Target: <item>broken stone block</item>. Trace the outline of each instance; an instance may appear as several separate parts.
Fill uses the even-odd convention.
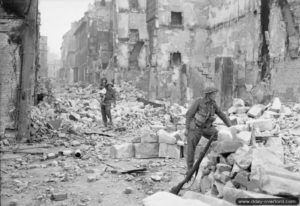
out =
[[[223,189],[223,199],[234,204],[236,204],[236,200],[239,198],[274,198],[279,198],[279,197],[258,193],[242,190],[237,189],[225,186]]]
[[[9,146],[10,144],[8,140],[6,139],[5,138],[2,142],[4,146]]]
[[[135,137],[131,139],[131,142],[134,143],[141,143],[141,137]]]
[[[180,153],[181,155],[180,148],[178,145],[172,145],[164,143],[160,143],[159,146],[159,157],[166,157],[171,158],[180,159]]]
[[[283,105],[282,108],[281,113],[285,115],[284,116],[290,117],[290,115],[291,117],[293,113],[292,110],[288,107]]]
[[[220,142],[218,141],[214,149],[215,152],[219,154],[233,153],[234,152],[240,147],[243,145],[241,142],[234,140],[236,141],[232,140],[229,140],[231,141],[220,141]]]
[[[234,106],[230,107],[227,111],[228,111],[228,114],[236,114],[237,112],[237,108]]]
[[[154,181],[158,181],[157,182],[161,181],[162,177],[159,175],[151,175],[151,179]]]
[[[277,166],[269,165],[267,166],[261,167],[262,172],[260,174],[260,189],[265,192],[272,195],[285,195],[299,197],[300,195],[300,175],[299,173],[291,172],[283,168]]]
[[[240,168],[244,169],[248,169],[250,166],[252,162],[252,153],[253,151],[249,146],[245,145],[242,147],[241,147],[235,152],[234,157],[235,162]]]
[[[18,204],[18,200],[16,199],[12,199],[14,200],[10,200],[8,206],[17,206]]]
[[[92,176],[88,176],[87,179],[88,182],[95,182],[97,179],[97,177],[93,175]]]
[[[237,130],[238,132],[245,131],[249,131],[249,125],[245,124],[240,124],[236,125],[230,127],[233,128]]]
[[[134,157],[134,147],[132,143],[126,143],[119,145],[115,145],[110,148],[110,156],[113,158],[130,158]]]
[[[253,128],[258,128],[261,132],[265,131],[269,131],[273,129],[274,127],[274,123],[272,119],[258,119],[254,120],[251,120],[247,122],[247,124],[252,125]]]
[[[253,118],[257,118],[263,114],[261,113],[265,110],[265,106],[261,104],[255,104],[257,105],[253,105],[250,109],[247,114],[248,114],[248,116]]]
[[[244,100],[243,100],[239,98],[234,98],[233,101],[233,106],[238,107],[244,107],[245,105],[245,104]]]
[[[56,154],[54,153],[48,153],[47,155],[47,159],[52,159],[56,158]]]
[[[169,205],[176,206],[208,206],[211,204],[207,204],[199,200],[191,199],[184,199],[180,197],[169,192],[158,192],[142,200],[143,206],[165,206]]]
[[[158,157],[159,151],[159,144],[157,143],[136,143],[135,145],[134,143],[135,153],[135,157],[138,158],[153,158]]]
[[[141,138],[141,142],[144,143],[157,143],[158,141],[158,136],[148,133],[147,134],[143,134],[143,136]]]
[[[249,107],[238,107],[236,111],[236,114],[244,114],[248,112],[249,111]]]
[[[242,142],[247,145],[249,145],[251,141],[251,132],[249,131],[242,131],[235,136]]]
[[[249,173],[243,170],[240,170],[235,176],[233,180],[232,181],[234,185],[242,186],[247,187],[247,186],[249,183]]]
[[[132,194],[133,193],[133,189],[131,187],[127,187],[123,192],[125,194]]]
[[[63,150],[63,155],[66,156],[70,156],[74,153],[73,152],[72,150],[65,150],[64,152]]]
[[[229,173],[232,169],[232,167],[230,165],[222,163],[218,163],[216,166],[217,168],[217,172],[222,173],[224,171],[229,171]]]
[[[275,112],[279,113],[281,111],[282,105],[280,99],[277,97],[275,97],[271,106],[269,110]]]
[[[75,121],[79,121],[80,119],[80,115],[76,113],[72,112],[69,116],[69,119]]]
[[[231,179],[230,176],[230,171],[224,171],[220,173],[220,179],[219,177],[220,182],[224,183],[225,185],[226,183],[227,182]]]
[[[51,200],[56,201],[62,201],[68,198],[68,197],[67,193],[53,193],[51,196]]]
[[[204,194],[210,190],[212,186],[212,183],[208,176],[203,176],[200,181],[200,192]]]
[[[80,146],[81,143],[79,141],[75,140],[74,139],[71,143],[72,146],[77,147],[75,146]]]
[[[200,200],[200,201],[209,205],[218,206],[232,206],[234,205],[224,200],[220,199],[214,197],[209,195],[205,195],[200,193],[191,191],[188,191],[183,194],[182,198],[187,199],[193,199]]]
[[[232,168],[230,176],[232,177],[236,175],[241,169],[237,164],[234,164]]]
[[[157,134],[158,134],[159,142],[160,143],[172,144],[176,144],[177,141],[175,137],[171,134],[164,130],[159,130]]]
[[[228,129],[222,129],[218,131],[218,141],[229,141],[233,139],[233,137],[231,131]]]

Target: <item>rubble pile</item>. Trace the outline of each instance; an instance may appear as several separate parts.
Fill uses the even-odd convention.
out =
[[[237,124],[229,128],[219,125],[219,134],[218,141],[214,143],[212,151],[207,156],[207,161],[202,163],[202,175],[200,183],[200,193],[212,195],[230,202],[234,204],[237,198],[257,198],[261,197],[270,198],[284,196],[288,196],[299,197],[300,179],[300,148],[294,144],[300,137],[297,130],[298,126],[293,122],[300,117],[299,111],[296,106],[292,109],[281,104],[279,98],[275,98],[271,104],[267,105],[254,105],[251,107],[246,107],[240,99],[235,100],[232,107],[228,111],[231,119],[236,121]]]
[[[32,108],[31,113],[32,126],[31,131],[31,136],[37,140],[49,138],[60,135],[65,136],[61,133],[74,134],[83,134],[92,128],[99,128],[103,126],[102,122],[99,90],[93,85],[84,86],[80,85],[75,85],[65,89],[51,101],[44,101]],[[146,104],[137,101],[137,98],[142,98],[144,94],[128,83],[123,82],[121,85],[115,88],[117,96],[117,106],[112,109],[113,120],[115,128],[122,131],[122,128],[128,132],[136,133],[145,126],[149,126],[153,129],[159,129],[168,127],[173,125],[172,121],[172,117],[176,117],[176,125],[180,124],[184,125],[184,117],[186,110],[185,108],[179,105],[167,105],[167,103],[162,103],[160,107],[155,107],[150,104]]]
[[[110,150],[110,156],[113,158],[130,158],[134,157],[139,159],[150,158],[159,158],[157,157],[180,159],[183,155],[183,150],[184,142],[185,138],[182,130],[174,132],[168,132],[162,128],[156,132],[155,132],[149,128],[144,127],[140,132],[138,137],[132,139],[131,143],[125,143],[112,146]]]

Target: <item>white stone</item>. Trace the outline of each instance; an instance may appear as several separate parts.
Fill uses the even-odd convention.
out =
[[[64,156],[71,156],[73,153],[73,151],[71,150],[64,150],[63,153]]]
[[[248,112],[249,111],[249,107],[238,107],[236,113],[237,114],[244,114]]]
[[[262,115],[262,113],[265,108],[265,106],[261,104],[255,104],[257,105],[253,105],[250,109],[247,114],[248,114],[248,116],[253,118],[257,118]]]
[[[171,145],[164,143],[160,143],[159,146],[159,157],[165,157],[179,159],[180,157],[180,147],[177,145]]]
[[[150,143],[157,143],[158,141],[158,136],[150,133],[152,132],[150,131],[146,130],[148,131],[144,131],[142,134],[141,138],[141,142]]]
[[[74,146],[79,146],[81,143],[79,141],[75,140],[71,142],[71,145]]]
[[[218,141],[223,141],[227,140],[229,141],[233,139],[233,136],[229,128],[225,129],[223,129],[218,131]]]
[[[189,199],[184,199],[180,197],[169,192],[158,192],[142,200],[143,206],[186,206],[208,206],[211,204],[207,204],[199,200]]]
[[[227,110],[229,114],[233,114],[237,113],[237,108],[234,106],[231,107]]]
[[[235,204],[231,204],[231,203],[221,199],[219,199],[213,196],[207,195],[202,194],[198,192],[188,191],[187,192],[186,191],[182,197],[185,199],[196,199],[201,201],[209,205],[218,206],[232,206]]]
[[[269,131],[273,129],[274,127],[274,123],[272,119],[266,119],[260,118],[262,119],[251,120],[246,123],[248,124],[255,128],[258,128],[261,132],[269,130],[267,131]]]
[[[176,144],[177,141],[175,137],[173,136],[172,135],[172,134],[167,132],[164,130],[159,130],[157,134],[158,134],[159,139],[159,143],[175,144]]]
[[[115,145],[110,148],[110,156],[113,158],[130,158],[134,157],[134,147],[132,143],[126,143],[119,145]]]
[[[280,99],[277,97],[275,97],[271,106],[270,109],[272,111],[279,113],[281,110],[282,105]]]
[[[159,144],[157,143],[138,143],[134,144],[135,153],[135,157],[138,158],[153,158],[158,157],[159,149]]]
[[[251,132],[249,131],[242,131],[240,132],[236,135],[237,139],[241,140],[243,142],[247,145],[249,145],[251,141]]]
[[[242,190],[237,189],[225,186],[223,189],[223,199],[234,204],[236,204],[236,199],[241,198],[273,198],[280,198],[278,197],[269,195],[258,193]]]
[[[235,162],[240,168],[244,169],[248,169],[250,166],[252,162],[252,160],[253,154],[252,156],[253,151],[249,146],[245,145],[242,147],[241,147],[235,152],[234,157]]]
[[[243,100],[239,98],[235,98],[234,100],[233,98],[233,106],[238,107],[244,107],[245,105],[245,104],[244,100]]]

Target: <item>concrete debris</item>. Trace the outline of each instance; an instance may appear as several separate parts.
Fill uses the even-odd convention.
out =
[[[159,156],[159,144],[157,143],[135,143],[134,145],[135,153],[135,157],[138,158],[154,158]]]
[[[133,189],[131,187],[127,187],[123,192],[125,194],[132,194],[133,193]]]
[[[163,206],[167,205],[178,206],[206,206],[211,205],[205,203],[200,200],[192,199],[184,199],[176,195],[172,194],[168,192],[158,192],[144,199],[143,200],[142,202],[144,206]]]
[[[67,199],[68,198],[68,194],[66,193],[53,193],[51,196],[51,200],[56,201],[62,201]]]
[[[111,147],[110,152],[110,156],[113,158],[131,158],[135,156],[134,151],[134,145],[131,143],[126,143],[119,145],[115,145]]]
[[[158,134],[159,139],[159,143],[174,144],[176,144],[177,141],[174,135],[173,133],[173,135],[164,130],[159,130],[157,134]]]
[[[255,104],[257,105],[252,106],[248,112],[249,113],[247,113],[249,117],[256,118],[260,117],[265,109],[266,107],[264,105],[260,104]]]
[[[172,158],[176,159],[180,159],[181,155],[181,153],[180,146],[176,145],[173,145],[164,143],[160,143],[159,146],[159,157]]]

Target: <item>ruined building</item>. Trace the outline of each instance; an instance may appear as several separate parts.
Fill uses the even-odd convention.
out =
[[[99,44],[103,45],[107,42],[112,45],[108,56],[112,58],[109,63],[104,55],[93,55],[92,59],[97,62],[94,71],[107,76],[111,72],[111,78],[121,77],[126,80],[136,80],[138,86],[148,92],[149,99],[167,99],[177,103],[183,104],[201,96],[203,88],[214,83],[220,90],[218,101],[223,108],[227,108],[231,103],[233,97],[240,97],[249,102],[262,102],[263,98],[254,98],[254,94],[261,92],[266,96],[276,95],[287,101],[299,101],[300,95],[299,80],[299,36],[300,2],[296,0],[180,0],[118,0],[104,1],[95,1],[103,7],[110,2],[112,6],[106,11],[111,11],[109,16],[97,18],[110,23],[110,39],[106,39],[98,33],[95,37],[100,36]],[[78,45],[76,53],[83,55],[75,58],[82,73],[78,79],[87,80],[86,76],[91,66],[82,67],[82,65],[91,65],[85,58],[92,58],[88,51],[88,45]],[[87,28],[91,24],[86,24],[89,14],[82,19],[74,34],[80,44],[88,44],[84,41],[91,32]],[[99,51],[103,51],[105,46],[99,46]],[[96,29],[101,30],[99,24]],[[87,71],[83,72],[86,67]]]
[[[220,89],[219,103],[225,108],[229,106],[233,97],[249,98],[249,92],[252,87],[263,80],[271,81],[271,86],[274,95],[278,95],[287,101],[294,101],[299,100],[299,34],[299,13],[300,2],[283,0],[262,0],[188,1],[179,0],[171,1],[148,1],[147,2],[147,22],[149,35],[151,68],[149,79],[149,98],[169,98],[174,101],[181,103],[199,96],[203,88],[213,82]]]
[[[48,47],[47,40],[47,36],[40,36],[39,41],[39,71],[38,78],[40,78],[44,79],[48,77],[48,50],[47,45]]]
[[[63,40],[61,48],[61,55],[62,63],[61,61],[62,66],[59,71],[60,75],[59,76],[59,80],[66,83],[70,83],[74,81],[78,81],[78,76],[74,76],[75,58],[75,51],[76,53],[75,46],[75,38],[73,34],[77,26],[77,22],[73,22],[71,26],[71,29],[63,36]]]
[[[30,120],[29,116],[30,107],[34,102],[34,94],[37,77],[38,51],[38,29],[39,25],[38,18],[38,0],[1,0],[0,3],[0,106],[0,137],[13,135],[15,138],[15,132],[18,131],[17,138],[18,140],[29,137],[29,130]]]

